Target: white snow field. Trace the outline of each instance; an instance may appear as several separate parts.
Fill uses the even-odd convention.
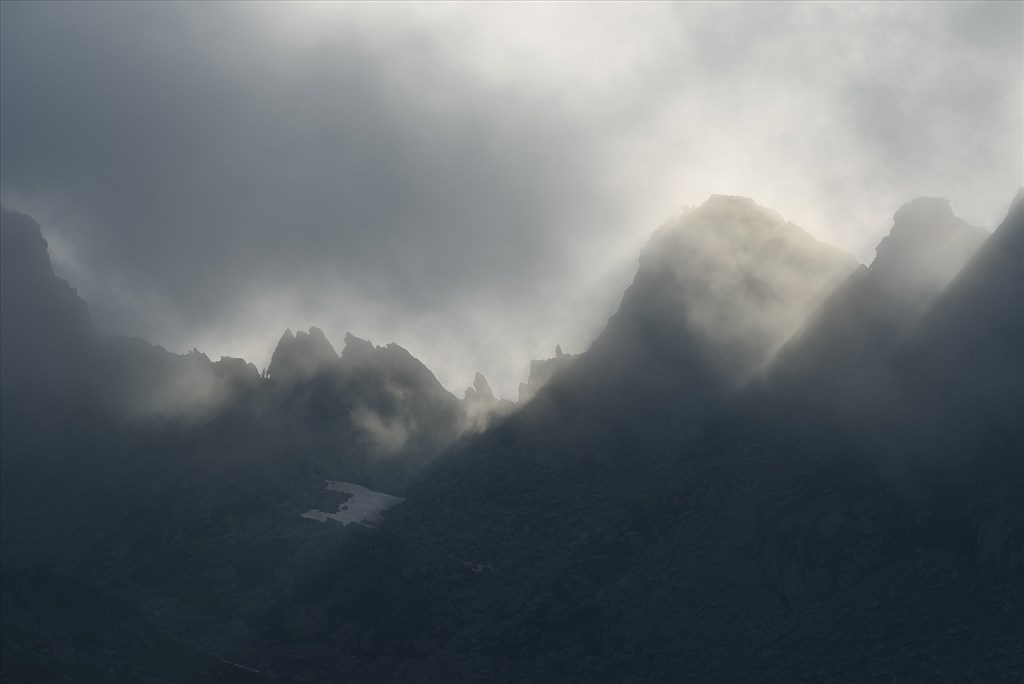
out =
[[[338,511],[334,513],[330,513],[318,510],[312,510],[302,514],[302,517],[322,522],[333,520],[346,525],[353,523],[359,524],[369,527],[374,527],[382,521],[382,513],[400,504],[405,498],[374,491],[353,483],[327,480],[326,489],[350,494],[350,498],[340,505]]]

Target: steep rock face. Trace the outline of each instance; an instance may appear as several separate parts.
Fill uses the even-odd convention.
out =
[[[268,371],[267,420],[257,429],[266,435],[265,441],[323,466],[334,477],[351,480],[391,493],[400,491],[410,477],[465,431],[468,421],[461,402],[444,388],[426,366],[399,345],[374,346],[371,342],[348,333],[340,356],[320,329],[311,328],[309,332],[285,333],[273,355]]]
[[[819,309],[804,328],[780,352],[768,374],[769,381],[807,404],[818,405],[846,392],[863,374],[876,372],[875,367],[933,303],[985,240],[987,233],[962,221],[952,213],[948,201],[934,198],[919,198],[904,205],[896,212],[891,232],[878,245],[876,258],[869,268],[859,268]]]
[[[666,429],[680,437],[719,410],[833,289],[857,267],[854,258],[817,240],[776,213],[745,198],[716,196],[657,231],[641,255],[638,272],[604,331],[585,354],[558,372],[525,410],[530,419],[553,425],[572,424],[576,415],[600,416],[593,424],[604,430],[627,430],[635,433],[640,443]],[[594,434],[595,449],[603,449],[604,438]]]
[[[375,348],[370,342],[346,335],[346,346],[341,358],[345,384],[352,398],[350,415],[361,435],[366,448],[380,457],[391,457],[401,452],[421,463],[431,458],[457,437],[461,430],[462,418],[458,400],[444,388],[429,369],[405,349],[394,343]]]
[[[38,224],[28,216],[0,208],[0,310],[4,319],[0,334],[0,373],[4,392],[49,399],[68,398],[67,393],[84,382],[84,366],[92,336],[92,328],[86,305],[68,283],[54,275],[45,239]]]
[[[525,383],[520,383],[518,394],[518,400],[520,404],[524,404],[532,399],[542,387],[548,383],[555,375],[572,364],[579,355],[575,354],[565,354],[558,345],[554,358],[536,359],[530,362],[528,378]]]
[[[195,349],[184,355],[175,354],[141,339],[121,336],[101,336],[98,341],[93,359],[97,402],[118,420],[152,419],[191,422],[208,420],[221,411],[257,392],[260,384],[260,376],[254,365],[237,358],[223,357],[217,362]]]
[[[820,242],[773,211],[740,197],[714,196],[704,204],[656,232],[641,257],[639,272],[603,337],[658,337],[671,347],[674,339],[686,340],[696,358],[728,384],[740,384],[756,371],[836,286],[853,272],[857,262],[847,254]]]
[[[560,369],[530,404],[427,470],[377,531],[326,526],[300,517],[311,508],[327,509],[321,479],[310,475],[308,452],[317,450],[354,480],[369,449],[366,429],[407,437],[399,450],[366,466],[364,481],[384,490],[420,464],[410,445],[424,437],[418,420],[444,425],[444,414],[418,410],[418,400],[444,390],[407,350],[349,337],[338,362],[287,389],[264,382],[243,444],[233,423],[162,432],[150,441],[102,433],[96,451],[123,439],[124,460],[93,479],[45,476],[34,491],[2,478],[4,507],[19,488],[25,501],[47,497],[21,529],[27,546],[49,543],[86,583],[135,600],[142,613],[57,577],[5,574],[4,649],[3,665],[25,679],[84,676],[229,681],[208,657],[187,668],[187,652],[154,659],[149,621],[203,651],[293,681],[574,681],[1020,681],[1023,671],[1024,476],[1005,470],[913,473],[897,484],[844,438],[802,415],[759,431],[735,416],[680,440],[675,426],[686,421],[694,386],[679,383],[708,344],[683,324],[666,330],[688,335],[689,348],[633,309],[623,308],[648,334],[664,334],[662,349],[633,334],[632,343],[585,354]],[[994,400],[1012,402],[1016,394],[986,396],[988,366],[973,366],[974,354],[1002,360],[990,370],[1020,378],[1021,202],[1014,213],[890,356],[896,376],[919,387],[909,398],[964,395],[964,419],[953,430],[981,421],[971,438],[1008,462],[1022,453],[997,430],[986,418]],[[238,455],[242,467],[216,476],[199,467]],[[266,451],[294,456],[292,468],[272,467],[253,456]],[[371,408],[377,424],[358,425],[349,418],[360,405]],[[432,406],[457,406],[458,400],[440,393]],[[200,367],[210,363],[195,353],[178,358]],[[117,510],[89,515],[98,499]],[[933,444],[904,441],[907,448],[926,453]],[[470,397],[489,396],[482,377]],[[712,367],[707,382],[729,386]],[[3,562],[13,558],[5,531]]]
[[[953,213],[949,201],[941,198],[921,197],[904,204],[895,214],[892,229],[876,248],[876,257],[870,267],[873,276],[886,284],[889,296],[903,299],[916,306],[925,306],[947,286],[988,237],[985,230],[968,224]]]
[[[467,429],[478,432],[484,430],[492,421],[509,414],[515,409],[515,403],[497,398],[483,374],[475,373],[473,387],[466,388],[462,402],[462,410],[465,415]]]
[[[294,335],[288,329],[283,335],[274,351],[267,372],[268,377],[277,385],[291,385],[308,380],[323,370],[335,365],[340,358],[320,328],[311,327],[309,332],[300,331]]]
[[[1005,219],[887,359],[884,368],[898,379],[901,394],[889,404],[893,415],[898,415],[896,401],[915,409],[903,418],[912,420],[912,436],[929,444],[934,451],[956,461],[1002,452],[1016,453],[1018,463],[1024,466],[1024,425],[1020,419],[1024,412],[1024,189],[1019,190]]]
[[[388,521],[388,558],[402,560],[369,568],[354,562],[341,570],[329,612],[343,627],[322,630],[383,654],[419,648],[432,655],[451,646],[452,662],[464,665],[476,658],[492,658],[522,678],[573,679],[708,680],[879,679],[961,679],[983,670],[990,679],[1010,681],[1021,674],[1020,619],[1021,605],[1022,479],[999,478],[1009,471],[915,472],[898,485],[876,466],[872,453],[851,449],[849,440],[798,414],[759,432],[738,419],[687,440],[674,441],[670,423],[651,423],[625,401],[618,407],[631,421],[611,425],[596,403],[568,405],[572,389],[585,385],[581,373],[602,373],[589,354],[560,373],[522,413],[534,418],[541,405],[569,438],[559,443],[536,430],[550,424],[514,418],[474,442],[472,451],[426,479]],[[1020,204],[1010,226],[1003,225],[906,340],[906,353],[922,360],[917,383],[929,394],[953,376],[980,377],[971,360],[977,351],[1000,359],[1003,372],[1012,371],[1024,351],[1020,336]],[[391,613],[357,614],[355,597],[375,593]],[[636,453],[653,443],[669,445],[661,459],[644,463]],[[388,661],[408,677],[415,677],[418,659]],[[982,419],[991,408],[981,401],[963,415]],[[976,386],[956,385],[967,397],[990,384],[981,378]],[[1003,457],[1020,457],[1005,441],[995,447]],[[589,458],[600,448],[615,457],[604,464]],[[910,452],[929,453],[932,443],[909,443]],[[585,468],[571,457],[581,450],[589,460]],[[649,428],[655,433],[645,444],[640,433]],[[907,366],[892,369],[909,378]],[[601,441],[579,438],[597,432]]]
[[[374,665],[395,668],[393,677],[444,681],[482,663],[479,674],[538,680],[745,681],[934,679],[1016,681],[1024,671],[1020,615],[1024,615],[1024,490],[1019,446],[990,416],[997,401],[1019,410],[1022,309],[1023,228],[1020,197],[1009,218],[891,353],[890,379],[860,376],[884,410],[912,412],[930,395],[965,398],[949,430],[930,408],[919,425],[895,425],[887,436],[901,448],[886,453],[905,468],[898,478],[864,444],[799,410],[764,424],[742,413],[743,405],[697,434],[678,440],[672,421],[651,421],[654,402],[637,409],[636,400],[658,386],[639,376],[643,393],[592,379],[614,376],[613,355],[596,347],[559,373],[520,413],[483,435],[425,476],[372,542],[374,561],[341,563],[325,611],[335,621],[321,630],[333,649],[341,642],[381,655]],[[956,446],[963,454],[989,453],[989,465],[968,462],[958,469],[919,468],[939,441],[959,431],[972,438]],[[583,387],[608,392],[605,400],[582,401]],[[917,388],[894,399],[889,381]],[[686,420],[684,402],[671,403],[677,424]],[[763,401],[787,403],[787,394],[773,391]],[[382,610],[360,610],[369,595]],[[673,369],[648,359],[648,372]],[[988,373],[1004,373],[1004,383],[993,383]],[[938,439],[920,439],[929,424]],[[424,675],[427,658],[438,668]],[[690,334],[696,352],[704,343]]]

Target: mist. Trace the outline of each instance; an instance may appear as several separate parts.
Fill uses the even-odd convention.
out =
[[[1024,681],[1024,159],[1024,3],[16,3],[0,3],[0,681],[253,683],[527,681],[747,682]]]
[[[867,264],[897,207],[917,195],[946,196],[967,223],[992,228],[1022,180],[1021,149],[1021,5],[1014,3],[843,5],[807,3],[396,6],[303,4],[5,3],[0,16],[0,78],[3,84],[0,197],[7,208],[29,213],[43,225],[58,274],[78,287],[100,332],[140,336],[181,354],[196,347],[211,357],[237,356],[265,369],[282,330],[318,326],[335,342],[349,332],[380,344],[397,341],[419,358],[457,395],[481,370],[501,397],[514,398],[532,359],[585,350],[601,330],[636,270],[636,256],[655,227],[715,193],[748,196]]]

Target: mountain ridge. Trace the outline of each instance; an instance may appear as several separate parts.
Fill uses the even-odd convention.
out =
[[[1020,302],[1024,195],[1019,194],[1007,219],[917,316],[896,316],[899,327],[879,355],[823,367],[850,380],[797,403],[790,389],[756,375],[798,317],[821,322],[815,312],[849,312],[841,291],[878,275],[829,250],[816,248],[777,215],[748,200],[721,197],[658,232],[609,326],[586,352],[537,362],[534,398],[513,409],[496,402],[482,374],[459,400],[405,349],[348,336],[339,355],[319,329],[281,336],[279,364],[264,378],[242,359],[213,362],[198,352],[181,357],[129,337],[102,343],[139,391],[130,404],[153,395],[154,380],[199,369],[203,378],[243,378],[250,383],[198,420],[133,420],[111,426],[101,415],[78,423],[12,424],[3,403],[3,586],[50,586],[54,580],[34,569],[44,565],[98,596],[112,595],[138,608],[138,620],[199,654],[216,652],[259,679],[298,682],[350,679],[398,681],[517,680],[879,681],[893,678],[1012,681],[1024,673],[1024,586],[1024,501],[1019,416],[1024,399],[1012,380],[1022,368]],[[41,666],[47,642],[59,646],[64,670],[135,662],[145,649],[130,641],[112,654],[92,647],[72,629],[59,638],[27,630],[4,610],[4,654],[20,649],[18,665]],[[324,481],[360,483],[406,497],[375,530],[317,522],[303,515],[346,505]],[[711,289],[724,321],[761,310],[784,311],[785,326],[753,318],[750,344],[712,327],[693,310]],[[19,614],[58,624],[78,620],[74,611],[54,611],[39,591],[19,601]],[[770,229],[732,259],[729,253],[763,223]],[[121,633],[90,609],[97,633]],[[11,470],[12,453],[39,468]],[[190,379],[189,407],[204,395]],[[759,262],[757,253],[783,255],[774,265]],[[785,299],[798,285],[809,287],[795,302]],[[474,405],[491,418],[475,423]]]

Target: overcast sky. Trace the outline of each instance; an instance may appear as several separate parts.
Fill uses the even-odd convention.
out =
[[[242,356],[264,366],[282,330],[320,326],[340,348],[346,330],[379,344],[396,341],[426,363],[457,395],[482,370],[500,395],[513,398],[532,358],[585,349],[618,302],[636,267],[638,251],[657,226],[714,193],[747,195],[867,263],[900,204],[922,194],[948,197],[957,215],[978,226],[995,227],[1024,178],[1024,5],[1017,3],[446,4],[4,3],[0,8],[0,197],[6,207],[32,214],[43,226],[58,272],[80,290],[101,330],[143,336],[172,350]]]

